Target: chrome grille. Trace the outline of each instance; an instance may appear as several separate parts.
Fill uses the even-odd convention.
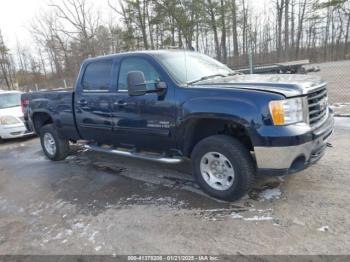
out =
[[[309,124],[312,126],[316,125],[317,123],[321,121],[326,117],[328,108],[328,99],[326,86],[325,86],[320,89],[312,93],[308,94],[307,98],[308,102],[309,114]]]

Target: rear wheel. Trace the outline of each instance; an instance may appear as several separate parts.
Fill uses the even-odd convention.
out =
[[[195,147],[192,153],[192,162],[194,175],[197,181],[203,190],[210,195],[217,198],[229,201],[237,200],[250,191],[255,181],[255,165],[248,149],[237,140],[231,137],[223,135],[216,135],[207,138],[199,142]]]
[[[68,156],[69,152],[69,141],[60,135],[52,124],[48,124],[41,128],[40,133],[40,138],[42,147],[45,154],[50,160],[57,161],[63,160]]]

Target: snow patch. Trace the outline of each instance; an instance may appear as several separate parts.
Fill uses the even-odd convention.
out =
[[[58,233],[55,237],[52,238],[52,240],[57,240],[62,239],[62,233]]]
[[[317,229],[317,230],[321,232],[328,232],[329,231],[329,227],[327,226],[323,226]]]
[[[234,212],[232,212],[230,216],[232,217],[230,218],[236,219],[240,219],[244,217],[238,213]]]
[[[95,242],[95,238],[96,234],[100,233],[98,231],[94,231],[90,236],[88,239],[90,242],[94,243]]]
[[[293,221],[294,224],[302,226],[305,226],[305,223],[296,218],[294,218]]]
[[[259,194],[259,198],[263,201],[266,200],[279,199],[281,195],[281,190],[279,188],[275,188],[273,189],[268,189],[263,191]]]
[[[273,220],[273,217],[267,216],[253,216],[255,217],[246,218],[242,218],[246,221],[268,221]]]
[[[73,225],[72,228],[75,229],[81,229],[85,227],[86,226],[82,223],[77,223]]]
[[[73,231],[69,229],[67,229],[66,231],[65,229],[65,233],[67,236],[71,236],[73,233]]]

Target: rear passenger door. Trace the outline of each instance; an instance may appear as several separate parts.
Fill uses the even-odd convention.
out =
[[[98,60],[90,62],[84,67],[82,68],[81,77],[78,81],[74,100],[75,106],[76,121],[79,132],[83,139],[88,140],[92,140],[101,143],[110,144],[111,142],[112,123],[111,112],[111,92],[113,84],[113,59],[107,59],[103,60]]]

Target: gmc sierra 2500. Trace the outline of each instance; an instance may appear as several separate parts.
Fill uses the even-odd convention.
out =
[[[22,104],[27,123],[40,137],[43,150],[48,158],[55,161],[65,159],[69,151],[69,142],[85,141],[85,146],[91,149],[105,152],[168,163],[177,163],[187,158],[192,160],[193,173],[202,189],[212,196],[226,200],[237,200],[251,189],[255,176],[261,174],[282,175],[297,172],[314,163],[322,157],[326,149],[327,141],[333,130],[334,123],[332,110],[328,106],[326,83],[315,76],[297,75],[240,75],[210,57],[194,52],[179,50],[124,53],[89,59],[83,62],[76,84],[75,90],[63,90],[22,94]]]

